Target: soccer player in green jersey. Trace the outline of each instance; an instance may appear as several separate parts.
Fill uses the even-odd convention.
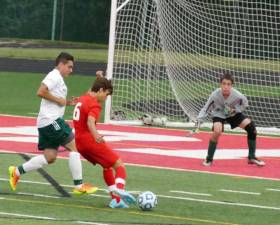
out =
[[[74,62],[74,57],[68,53],[62,52],[57,56],[55,68],[50,72],[47,75],[43,80],[36,94],[41,98],[42,98],[39,113],[37,119],[37,125],[39,136],[38,149],[44,152],[42,155],[38,155],[32,158],[28,161],[16,167],[11,165],[9,168],[9,180],[11,189],[15,191],[20,176],[28,172],[41,168],[45,165],[55,162],[57,155],[58,146],[64,146],[69,152],[69,166],[75,186],[73,192],[77,194],[90,193],[96,192],[97,188],[83,182],[82,177],[82,168],[80,155],[77,151],[73,132],[69,126],[63,119],[63,117],[66,105],[75,105],[76,101],[73,99],[69,101],[66,100],[67,94],[67,87],[65,84],[64,79],[68,77],[73,70]]]

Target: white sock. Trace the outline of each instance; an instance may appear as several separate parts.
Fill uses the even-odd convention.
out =
[[[76,179],[77,180],[82,180],[82,162],[81,164],[80,154],[77,152],[70,152],[69,155],[69,167],[75,184]],[[78,189],[80,185],[81,187],[81,184],[77,184],[76,186]]]
[[[32,158],[28,161],[22,165],[23,168],[25,172],[30,172],[28,171],[36,170],[43,167],[43,166],[48,164],[47,160],[45,159],[44,155],[40,155],[36,156]]]

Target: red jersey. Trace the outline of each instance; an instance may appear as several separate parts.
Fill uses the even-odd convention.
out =
[[[113,166],[120,157],[104,142],[98,144],[94,139],[88,128],[87,121],[89,116],[93,117],[98,121],[102,108],[101,104],[97,100],[97,99],[89,94],[85,94],[78,99],[78,103],[76,104],[75,109],[73,115],[73,119],[75,131],[75,139],[77,148],[80,154],[89,161],[94,164],[98,163],[104,168],[109,168]]]
[[[87,124],[88,116],[92,116],[93,117],[98,121],[102,108],[101,104],[98,102],[97,98],[94,97],[89,94],[85,94],[78,99],[78,103],[76,104],[75,109],[73,115],[73,119],[75,131],[75,136],[78,138],[82,136],[88,136],[88,135],[92,136],[88,128]]]

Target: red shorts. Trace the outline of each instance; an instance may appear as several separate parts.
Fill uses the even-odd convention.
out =
[[[97,143],[92,139],[90,140],[86,139],[77,139],[76,137],[76,143],[78,151],[82,156],[90,162],[94,164],[99,164],[104,168],[108,168],[113,166],[120,157],[105,143]]]

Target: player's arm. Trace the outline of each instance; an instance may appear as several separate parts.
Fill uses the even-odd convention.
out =
[[[214,94],[212,93],[208,99],[206,103],[203,107],[199,113],[197,117],[197,121],[199,124],[203,122],[206,118],[208,115],[210,111],[212,106],[213,106],[214,102]]]
[[[98,133],[96,126],[96,121],[95,117],[89,115],[87,121],[87,125],[90,132],[97,143],[100,143],[106,141],[102,138],[104,137]]]
[[[70,100],[69,98],[66,102],[66,105],[69,106],[75,106],[77,104],[79,97],[72,96]]]
[[[51,94],[47,86],[43,83],[42,82],[39,88],[38,87],[37,96],[39,96],[40,97],[56,103],[62,106],[65,106],[67,102],[66,103],[66,99],[58,97],[55,96]]]

